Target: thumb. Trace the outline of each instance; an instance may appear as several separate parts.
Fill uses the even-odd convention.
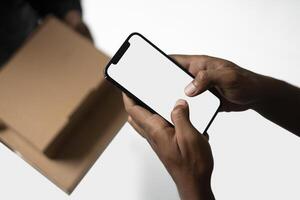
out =
[[[173,124],[174,122],[175,130],[181,132],[185,130],[191,126],[191,123],[189,117],[189,109],[188,104],[185,100],[181,99],[178,99],[176,103],[174,108],[171,114],[171,117]]]
[[[184,90],[185,94],[188,96],[195,96],[203,92],[211,87],[215,85],[215,84],[218,80],[219,71],[217,70],[199,70],[194,80],[187,85]]]

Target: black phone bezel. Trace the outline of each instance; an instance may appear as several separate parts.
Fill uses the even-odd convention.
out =
[[[117,63],[121,58],[130,46],[130,45],[129,41],[132,36],[136,35],[140,37],[148,43],[154,48],[186,73],[192,77],[194,79],[195,77],[177,62],[161,50],[145,37],[141,34],[137,32],[134,32],[129,35],[115,54],[112,58],[107,64],[104,70],[104,77],[128,96],[133,99],[136,103],[142,106],[151,112],[160,115],[162,118],[162,116],[150,107],[120,84],[115,80],[109,76],[108,72],[108,68],[113,64],[117,64]],[[217,98],[218,98],[220,103],[219,106],[209,122],[204,131],[204,134],[208,129],[217,115],[221,106],[221,100],[217,94],[217,93],[213,87],[212,89],[208,90]],[[173,124],[163,117],[171,126],[175,126]]]

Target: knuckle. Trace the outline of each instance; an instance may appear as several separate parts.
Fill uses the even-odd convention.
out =
[[[217,69],[222,69],[227,68],[233,65],[232,64],[230,61],[223,59],[220,58],[216,58],[211,61],[212,63],[216,68]]]
[[[227,76],[228,80],[232,83],[230,84],[237,85],[239,82],[239,74],[234,70],[230,70]]]
[[[193,83],[198,90],[200,90],[204,87],[210,86],[209,85],[211,81],[212,80],[209,80],[208,72],[205,70],[200,70],[197,74],[194,80],[193,79]]]
[[[215,65],[216,65],[218,69],[226,68],[228,65],[228,64],[225,60],[221,59],[217,59],[216,61],[215,59]]]
[[[159,124],[161,120],[160,119],[159,115],[155,114],[151,115],[147,120],[147,123],[152,124]]]
[[[163,132],[167,132],[168,131],[168,127],[158,114],[154,114],[148,118],[146,123],[150,124],[155,125],[155,128],[152,126],[151,130],[147,130],[152,141],[156,142],[159,137]]]
[[[164,126],[162,127],[158,127],[150,131],[149,130],[149,135],[152,142],[156,144],[156,142],[157,144],[161,135],[166,134],[167,131],[168,133],[168,127]]]

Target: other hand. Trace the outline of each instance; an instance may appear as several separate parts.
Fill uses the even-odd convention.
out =
[[[80,12],[76,10],[71,10],[67,12],[64,18],[64,21],[71,27],[80,34],[88,39],[93,42],[93,39],[91,34],[86,24],[83,21]]]
[[[227,60],[203,55],[171,55],[179,64],[190,72],[195,78],[185,89],[186,96],[195,96],[210,88],[219,98],[220,96],[222,102],[221,111],[242,111],[250,108],[262,99],[263,94],[262,85],[263,87],[262,80],[268,78],[242,68],[235,64]]]

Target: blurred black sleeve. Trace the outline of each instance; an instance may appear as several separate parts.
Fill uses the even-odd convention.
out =
[[[28,0],[28,1],[32,7],[36,10],[40,17],[44,17],[49,14],[52,14],[62,19],[68,11],[72,10],[76,10],[80,12],[78,13],[82,13],[82,9],[81,5],[80,0]]]

